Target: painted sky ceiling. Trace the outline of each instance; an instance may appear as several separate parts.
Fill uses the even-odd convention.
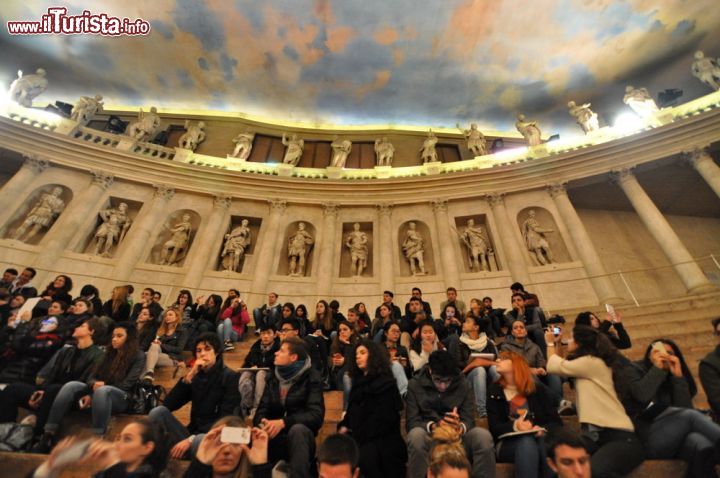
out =
[[[19,68],[29,72],[42,65],[47,71],[51,86],[41,99],[73,101],[80,95],[103,93],[107,104],[233,111],[283,120],[345,124],[388,124],[445,126],[476,121],[485,129],[512,131],[517,111],[540,121],[544,132],[581,133],[566,113],[566,101],[590,101],[606,123],[626,108],[621,102],[625,85],[646,86],[654,96],[666,88],[683,88],[683,102],[711,91],[690,75],[691,54],[697,49],[720,57],[720,10],[717,0],[543,0],[522,3],[515,0],[233,0],[173,0],[106,2],[79,0],[52,2],[4,0],[0,12],[3,28],[0,38],[0,82],[6,88]],[[7,20],[38,20],[49,6],[63,5],[76,15],[83,10],[151,21],[152,31],[149,37],[53,36],[9,36],[4,25]]]

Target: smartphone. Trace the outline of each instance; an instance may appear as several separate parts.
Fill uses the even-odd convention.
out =
[[[657,341],[652,344],[652,350],[655,350],[665,355],[667,354],[667,351],[665,347],[662,342],[658,341]]]
[[[615,311],[613,306],[609,304],[606,303],[605,306],[606,311],[612,318],[614,323],[616,316]]]
[[[251,439],[251,429],[247,427],[224,427],[221,432],[221,442],[226,443],[249,444]]]
[[[78,461],[80,459],[85,455],[90,444],[90,440],[83,440],[74,444],[68,448],[60,452],[55,459],[53,463],[53,468],[58,469],[64,465],[71,464]]]
[[[561,331],[560,327],[556,326],[553,326],[552,329],[554,335],[556,336],[560,335]]]

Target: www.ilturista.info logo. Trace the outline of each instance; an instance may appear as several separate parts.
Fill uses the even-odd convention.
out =
[[[149,22],[142,19],[135,19],[121,18],[110,16],[104,13],[94,14],[85,9],[80,15],[68,15],[66,7],[52,7],[47,9],[47,14],[43,15],[40,21],[7,21],[8,34],[16,35],[63,34],[67,35],[82,34],[91,34],[107,36],[138,35],[148,35],[151,29]]]

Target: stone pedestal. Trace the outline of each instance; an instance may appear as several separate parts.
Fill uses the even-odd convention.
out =
[[[214,197],[214,206],[212,212],[208,218],[204,228],[200,230],[195,239],[195,246],[189,258],[188,269],[182,285],[190,289],[196,289],[201,283],[205,272],[209,269],[211,256],[218,249],[213,245],[223,238],[223,233],[227,223],[231,201],[229,196],[220,195]]]
[[[442,167],[442,163],[438,161],[434,161],[436,162],[430,162],[426,163],[422,166],[425,171],[427,175],[435,175],[440,174]]]

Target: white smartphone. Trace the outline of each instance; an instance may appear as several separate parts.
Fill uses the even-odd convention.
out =
[[[224,427],[221,432],[221,442],[226,443],[249,444],[251,440],[251,429],[247,427]]]
[[[616,316],[614,308],[611,304],[607,304],[606,302],[605,306],[606,312],[612,317],[613,321],[615,320]]]
[[[665,347],[662,342],[658,341],[657,341],[652,344],[652,350],[658,351],[660,353],[666,355],[667,351]]]

